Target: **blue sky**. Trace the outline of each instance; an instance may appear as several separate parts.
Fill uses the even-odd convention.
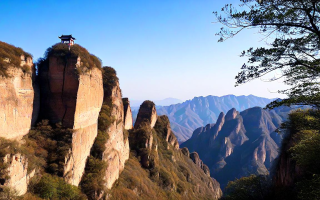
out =
[[[71,1],[29,0],[0,0],[0,40],[22,48],[33,55],[35,60],[42,56],[46,49],[59,41],[58,37],[62,34],[71,34],[76,38],[75,42],[81,45],[100,58],[105,65],[114,67],[118,74],[123,95],[132,99],[148,99],[155,100],[170,97],[186,100],[198,96],[214,95],[219,96],[231,94],[240,95],[247,95],[251,94],[264,97],[284,97],[274,92],[284,87],[281,81],[271,83],[260,80],[253,81],[238,87],[234,87],[235,76],[246,59],[239,57],[240,52],[252,46],[254,47],[264,45],[263,37],[252,30],[246,31],[223,43],[216,42],[219,38],[215,36],[222,24],[212,23],[216,21],[212,11],[219,11],[225,3],[236,3],[240,1],[232,0],[138,0]]]

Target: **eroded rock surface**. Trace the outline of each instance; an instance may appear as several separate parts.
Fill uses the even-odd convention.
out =
[[[8,175],[10,178],[6,181],[4,185],[8,186],[16,191],[19,196],[24,194],[26,193],[30,178],[34,176],[35,171],[33,170],[29,175],[27,172],[28,163],[28,159],[24,156],[20,154],[11,155],[9,154],[3,158],[2,162],[8,164],[8,168],[7,169]]]
[[[151,127],[149,128],[153,128],[157,120],[157,114],[156,110],[155,105],[152,101],[147,101],[149,100],[145,101],[141,104],[134,127],[136,129],[143,125],[145,123],[146,123]]]
[[[110,125],[107,131],[109,138],[105,145],[106,149],[103,153],[102,159],[106,161],[108,164],[105,177],[106,182],[106,186],[109,190],[114,183],[119,177],[120,173],[123,171],[125,162],[129,157],[129,142],[128,138],[124,138],[124,128],[125,130],[124,121],[124,108],[122,100],[121,91],[119,86],[119,82],[117,81],[116,85],[111,88],[110,87],[111,95],[108,99],[112,100],[112,109],[111,114],[114,118],[114,122]],[[105,91],[105,96],[110,94],[110,92]],[[131,124],[132,122],[132,115],[131,117]],[[130,107],[126,110],[130,109]]]
[[[8,77],[0,76],[0,137],[8,139],[14,139],[18,140],[28,133],[31,126],[32,116],[33,110],[34,94],[32,77],[32,73],[24,73],[21,68],[14,66],[7,68]],[[22,59],[21,64],[25,65],[25,63],[31,72],[33,67],[32,59],[28,57],[26,61]]]
[[[86,161],[94,141],[97,135],[97,121],[103,98],[103,91],[102,74],[100,70],[96,68],[93,68],[82,74],[78,74],[75,67],[79,67],[80,58],[69,57],[66,61],[59,57],[51,56],[49,59],[49,64],[39,69],[41,92],[41,113],[43,119],[48,119],[52,123],[62,122],[65,127],[70,128],[74,130],[72,137],[72,147],[70,152],[66,158],[64,170],[64,176],[67,182],[77,186],[80,181],[84,171]]]
[[[125,129],[129,130],[133,128],[133,122],[132,113],[130,105],[130,100],[129,102],[128,98],[123,98],[122,101],[123,101],[124,111],[124,125]]]

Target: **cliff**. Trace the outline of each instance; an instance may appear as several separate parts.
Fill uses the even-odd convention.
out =
[[[225,116],[223,112],[219,115],[217,122],[214,124],[209,124],[205,127],[201,127],[195,130],[191,138],[184,143],[181,144],[182,147],[187,147],[191,152],[195,151],[198,152],[200,157],[209,168],[212,174],[220,183],[224,188],[229,181],[253,174],[259,174],[263,175],[268,174],[273,162],[277,156],[279,147],[271,136],[279,135],[273,131],[279,128],[273,123],[277,122],[277,126],[282,123],[280,121],[283,119],[274,112],[264,110],[258,107],[254,107],[246,110],[240,113],[233,109],[229,110]]]
[[[123,101],[124,111],[124,123],[125,129],[129,130],[133,128],[133,122],[132,113],[130,105],[130,100],[129,102],[128,98],[123,98],[122,101]]]
[[[22,143],[21,139],[28,134],[32,121],[36,116],[37,114],[33,108],[37,106],[34,105],[35,98],[34,85],[34,68],[32,58],[32,56],[21,49],[0,41],[0,122],[0,139],[1,155],[0,166],[0,174],[3,174],[0,178],[0,191],[4,185],[16,191],[18,195],[22,195],[26,193],[30,176],[27,172],[28,163],[28,159],[18,151],[9,151],[8,149],[11,143],[16,143],[16,148],[20,147],[19,143]]]
[[[209,171],[204,172],[205,167],[201,168],[190,159],[183,150],[179,151],[179,146],[176,138],[171,130],[170,123],[166,116],[160,116],[156,117],[156,112],[154,103],[150,101],[145,101],[140,107],[141,114],[139,114],[141,123],[136,127],[130,131],[129,137],[131,150],[130,157],[117,183],[108,194],[109,199],[216,199],[220,198],[222,194],[219,183],[208,176]],[[156,119],[155,121],[149,119]]]
[[[33,67],[32,57],[20,49],[2,42],[0,42],[1,47],[0,56],[0,120],[0,137],[8,139],[14,139],[18,140],[28,133],[31,126],[31,124],[33,109],[34,94],[32,77]]]
[[[108,140],[105,144],[105,149],[102,156],[102,160],[106,161],[108,164],[106,171],[105,179],[106,183],[106,188],[110,190],[114,183],[119,177],[120,173],[123,171],[125,162],[129,157],[129,143],[128,136],[124,134],[125,128],[124,105],[122,100],[122,96],[120,88],[118,79],[116,78],[113,85],[108,84],[104,84],[104,102],[111,101],[112,107],[111,111],[111,115],[114,119],[110,126],[108,128],[106,132],[108,136]],[[116,76],[115,70],[109,67],[104,67],[104,78],[104,82],[110,82],[111,78]],[[129,122],[130,117],[130,113],[126,112],[126,118]],[[131,108],[127,105],[127,111]]]
[[[47,119],[53,124],[61,122],[64,127],[73,129],[71,148],[66,158],[64,166],[64,176],[67,182],[74,185],[78,185],[84,172],[85,165],[87,158],[90,154],[90,150],[97,135],[97,121],[103,98],[103,87],[101,70],[97,67],[84,65],[85,61],[90,54],[84,49],[78,45],[72,46],[71,51],[68,51],[68,46],[63,44],[58,44],[47,50],[47,56],[39,66],[39,80],[41,95],[41,106],[40,110],[42,119]],[[66,53],[62,55],[61,51]]]

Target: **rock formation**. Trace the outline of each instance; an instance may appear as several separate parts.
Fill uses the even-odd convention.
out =
[[[120,176],[117,187],[111,189],[111,199],[121,199],[124,193],[135,195],[139,198],[145,198],[166,199],[170,198],[185,199],[217,199],[222,196],[222,192],[218,182],[210,177],[210,172],[209,168],[200,161],[199,156],[195,163],[190,157],[188,149],[179,150],[179,144],[171,128],[169,120],[167,116],[157,116],[154,103],[150,101],[146,101],[140,106],[137,123],[134,128],[130,132],[130,146],[132,154],[129,159],[128,163],[125,167],[124,171]],[[162,190],[168,192],[156,192]],[[170,197],[166,195],[170,193]],[[198,165],[201,162],[201,166]]]
[[[197,152],[194,152],[190,154],[190,157],[196,165],[204,171],[204,173],[210,177],[210,171],[207,165],[206,166],[200,158]]]
[[[6,69],[7,77],[1,76],[0,77],[0,137],[8,139],[14,139],[18,140],[28,133],[31,126],[31,124],[33,109],[34,94],[32,76],[33,67],[32,58],[28,57],[25,62],[25,55],[21,55],[21,66],[26,66],[31,73],[25,73],[20,66],[10,66]]]
[[[104,101],[111,101],[112,107],[111,114],[114,118],[113,123],[107,128],[108,139],[105,145],[105,151],[103,152],[102,159],[108,163],[105,177],[107,190],[111,188],[114,183],[119,177],[120,173],[123,171],[125,162],[129,157],[129,142],[128,137],[124,138],[125,121],[124,123],[125,118],[124,115],[125,111],[118,79],[113,86],[104,86]],[[130,108],[129,104],[128,102],[126,111],[130,111],[130,112],[126,112],[126,119],[128,123],[131,117],[131,128],[132,126],[132,117]],[[115,77],[115,71],[114,74]]]
[[[143,125],[143,123],[145,123],[149,124],[150,127],[153,128],[156,122],[157,118],[157,114],[156,110],[155,105],[152,101],[144,101],[141,105],[139,109],[139,110],[136,121],[134,127],[136,129]]]
[[[168,143],[172,145],[175,149],[179,149],[179,144],[173,132],[172,132],[170,123],[168,117],[164,115],[160,116],[159,115],[156,123],[155,126],[158,129],[162,129],[161,132],[166,134],[163,136]]]
[[[125,129],[129,130],[133,128],[133,124],[132,113],[130,105],[130,100],[129,102],[128,98],[123,98],[122,101],[123,101],[124,111],[124,123]]]
[[[34,67],[31,55],[25,52],[21,49],[7,44],[0,41],[1,49],[8,54],[2,55],[3,52],[0,53],[0,102],[0,139],[10,139],[8,141],[20,143],[23,136],[25,136],[29,132],[33,118],[38,114],[33,110],[34,104]],[[15,154],[6,154],[1,156],[3,156],[0,161],[0,165],[7,166],[7,169],[1,169],[6,171],[8,177],[0,181],[0,186],[3,185],[8,186],[16,191],[18,195],[26,194],[30,176],[27,174],[28,160],[25,156],[20,153]],[[7,150],[1,149],[2,154]],[[4,141],[0,140],[0,144]]]
[[[28,159],[24,156],[19,153],[13,155],[8,154],[3,158],[2,162],[8,164],[8,168],[7,168],[9,179],[5,182],[4,186],[8,186],[17,192],[17,195],[21,196],[22,195],[26,193],[30,178],[34,177],[35,170],[28,174],[27,171],[28,163]]]
[[[75,185],[78,185],[83,174],[86,160],[90,153],[91,148],[97,134],[97,121],[103,98],[103,93],[102,74],[100,70],[96,68],[92,68],[85,73],[80,74],[76,73],[76,68],[80,67],[81,57],[70,57],[67,59],[55,56],[51,56],[47,66],[42,66],[39,70],[41,93],[41,117],[44,119],[48,119],[52,123],[62,122],[63,126],[74,130],[72,137],[72,148],[66,158],[65,165],[64,176],[68,183]]]

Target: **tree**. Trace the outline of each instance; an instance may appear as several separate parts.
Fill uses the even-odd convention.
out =
[[[222,200],[251,200],[262,199],[260,200],[266,199],[270,196],[269,191],[270,193],[270,187],[271,181],[265,176],[258,176],[252,175],[248,177],[243,177],[239,179],[237,179],[233,181],[229,181],[224,193],[224,198],[223,196]]]
[[[236,86],[261,77],[271,72],[277,71],[281,71],[282,76],[269,81],[274,81],[283,77],[285,80],[285,84],[289,85],[290,89],[278,91],[280,93],[285,94],[289,97],[281,101],[274,101],[266,107],[271,108],[283,105],[310,105],[319,108],[320,106],[319,82],[320,68],[320,58],[319,54],[320,44],[320,30],[319,26],[320,18],[320,2],[315,0],[240,0],[241,3],[237,9],[231,4],[227,4],[222,8],[221,13],[214,12],[218,21],[225,26],[216,34],[220,36],[220,42],[235,36],[240,32],[246,29],[256,28],[267,38],[272,40],[268,48],[262,47],[256,49],[252,48],[242,52],[241,56],[248,56],[248,61],[242,67],[236,78]]]

